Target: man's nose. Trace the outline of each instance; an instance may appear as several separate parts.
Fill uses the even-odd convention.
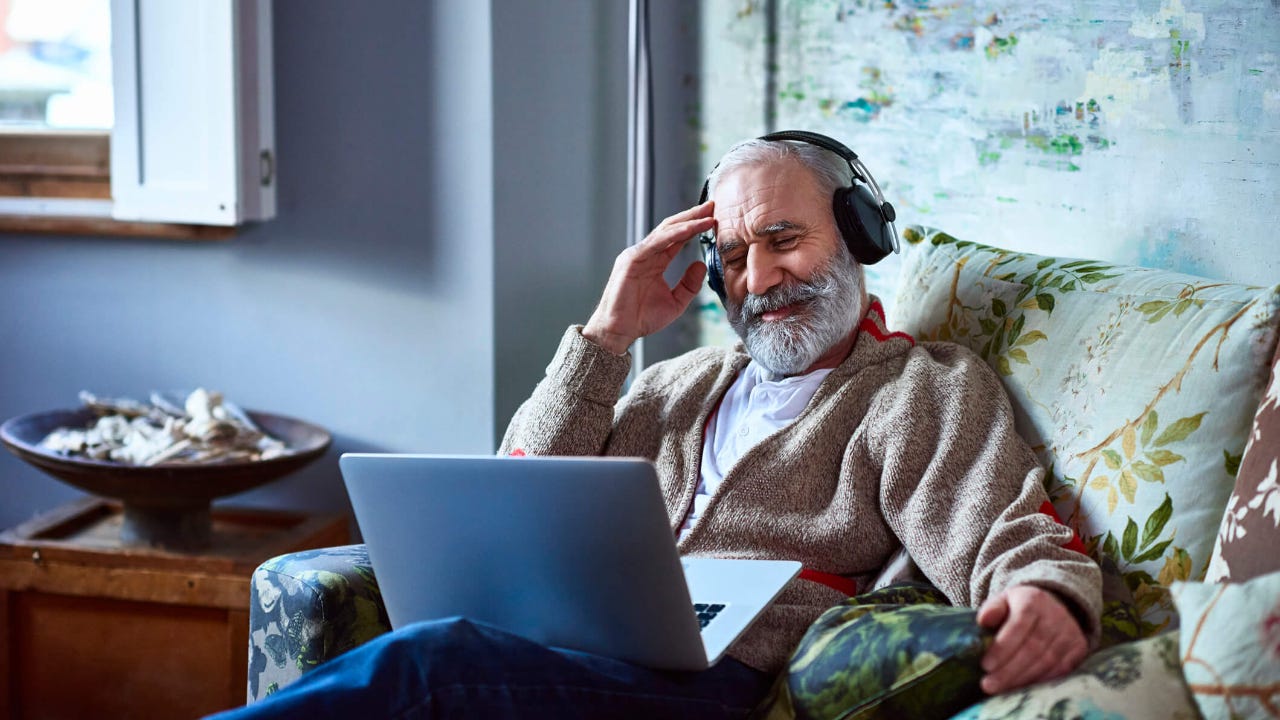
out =
[[[746,268],[747,292],[756,295],[762,295],[781,282],[782,276],[781,270],[768,253],[752,250],[747,253]]]

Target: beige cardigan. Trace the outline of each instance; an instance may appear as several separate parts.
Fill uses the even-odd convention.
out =
[[[1020,583],[1053,590],[1074,605],[1093,646],[1100,632],[1101,582],[1099,569],[1091,559],[1062,547],[1072,533],[1037,510],[1047,499],[1042,484],[1044,470],[1016,432],[1008,399],[996,375],[973,352],[952,343],[917,343],[905,334],[888,332],[878,300],[871,305],[849,357],[826,378],[798,418],[748,451],[731,470],[679,548],[682,554],[720,557],[792,559],[813,570],[853,577],[862,588],[903,545],[926,576],[956,604],[977,606],[988,596]],[[698,484],[703,432],[710,414],[749,358],[742,349],[701,348],[646,369],[621,401],[617,400],[629,371],[630,356],[615,356],[581,337],[580,326],[568,329],[545,377],[515,415],[502,442],[502,454],[639,456],[653,460],[657,468],[673,533],[682,525]],[[797,578],[728,653],[761,671],[779,671],[813,619],[846,596],[824,585]]]

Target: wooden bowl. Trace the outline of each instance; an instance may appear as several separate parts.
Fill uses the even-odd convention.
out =
[[[86,408],[34,413],[9,419],[0,426],[0,441],[17,456],[54,477],[87,492],[123,501],[124,511],[123,542],[182,550],[197,550],[207,547],[211,531],[210,505],[215,498],[242,492],[281,478],[319,458],[331,444],[331,435],[321,427],[288,417],[250,410],[246,414],[265,432],[287,444],[285,454],[266,460],[138,466],[64,455],[40,447],[41,440],[58,427],[85,428],[98,416]]]

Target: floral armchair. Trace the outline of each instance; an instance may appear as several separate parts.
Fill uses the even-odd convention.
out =
[[[758,715],[771,718],[965,717],[1258,717],[1280,715],[1280,494],[1276,479],[1280,442],[1280,380],[1274,374],[1280,289],[1216,282],[1167,271],[1013,252],[957,239],[931,228],[906,227],[903,268],[890,325],[924,340],[959,341],[979,353],[1004,380],[1022,433],[1048,468],[1046,488],[1058,514],[1075,529],[1104,570],[1104,646],[1067,678],[987,699],[976,689],[976,663],[987,641],[967,609],[946,607],[928,588],[895,588],[850,599],[816,621]],[[363,545],[278,556],[259,567],[252,582],[249,700],[263,697],[318,664],[390,629]]]

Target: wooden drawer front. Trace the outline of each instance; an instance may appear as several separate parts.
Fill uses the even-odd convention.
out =
[[[82,719],[87,717],[184,718],[197,717],[236,705],[241,698],[247,670],[246,648],[247,615],[217,609],[27,592],[10,594],[11,688],[14,718]]]

